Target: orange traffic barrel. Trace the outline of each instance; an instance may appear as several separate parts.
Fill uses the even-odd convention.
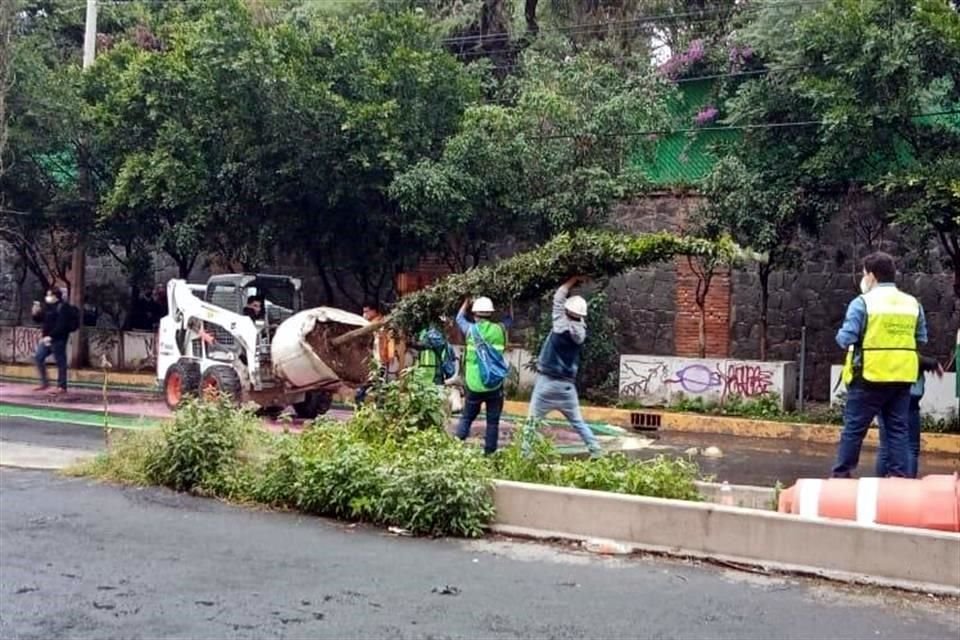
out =
[[[780,493],[778,512],[795,514],[809,518],[830,518],[852,520],[865,525],[880,524],[960,532],[960,477],[955,473],[951,475],[929,475],[921,479],[893,478],[831,479],[799,479],[795,485]]]

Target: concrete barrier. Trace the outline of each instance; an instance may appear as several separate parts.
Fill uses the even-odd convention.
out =
[[[496,512],[494,530],[504,533],[537,537],[574,539],[605,538],[640,549],[685,556],[716,558],[769,567],[773,569],[812,573],[850,581],[861,581],[939,593],[960,594],[960,534],[882,526],[866,527],[844,521],[803,519],[785,514],[703,503],[668,500],[504,481],[495,482]]]
[[[767,487],[747,485],[739,485],[729,484],[725,486],[730,490],[726,494],[723,483],[705,482],[695,482],[697,487],[706,502],[722,505],[741,507],[750,509],[769,510],[776,511],[776,501],[778,497],[776,489]]]

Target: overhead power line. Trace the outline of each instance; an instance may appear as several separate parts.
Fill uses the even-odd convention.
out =
[[[637,131],[624,131],[601,133],[570,133],[539,135],[535,138],[541,140],[560,139],[568,139],[586,137],[628,137],[651,136],[663,136],[687,133],[698,133],[747,130],[779,129],[801,127],[830,125],[832,121],[822,120],[806,120],[775,123],[764,123],[733,125],[703,126],[681,128],[641,130]],[[935,117],[953,115],[960,115],[960,108],[935,112],[912,114],[910,118]]]

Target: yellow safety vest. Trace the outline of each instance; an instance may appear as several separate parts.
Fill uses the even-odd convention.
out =
[[[848,384],[857,379],[878,383],[913,383],[917,380],[919,368],[919,356],[917,351],[916,332],[921,307],[914,297],[904,293],[893,287],[876,287],[862,297],[866,306],[866,326],[861,342],[848,350],[843,373],[844,384]]]

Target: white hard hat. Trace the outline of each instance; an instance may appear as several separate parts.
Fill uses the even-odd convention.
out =
[[[472,303],[472,312],[475,314],[492,314],[495,310],[491,299],[484,297],[479,297]]]
[[[566,312],[580,318],[586,318],[588,311],[587,301],[581,296],[572,296],[567,299],[564,306]]]

